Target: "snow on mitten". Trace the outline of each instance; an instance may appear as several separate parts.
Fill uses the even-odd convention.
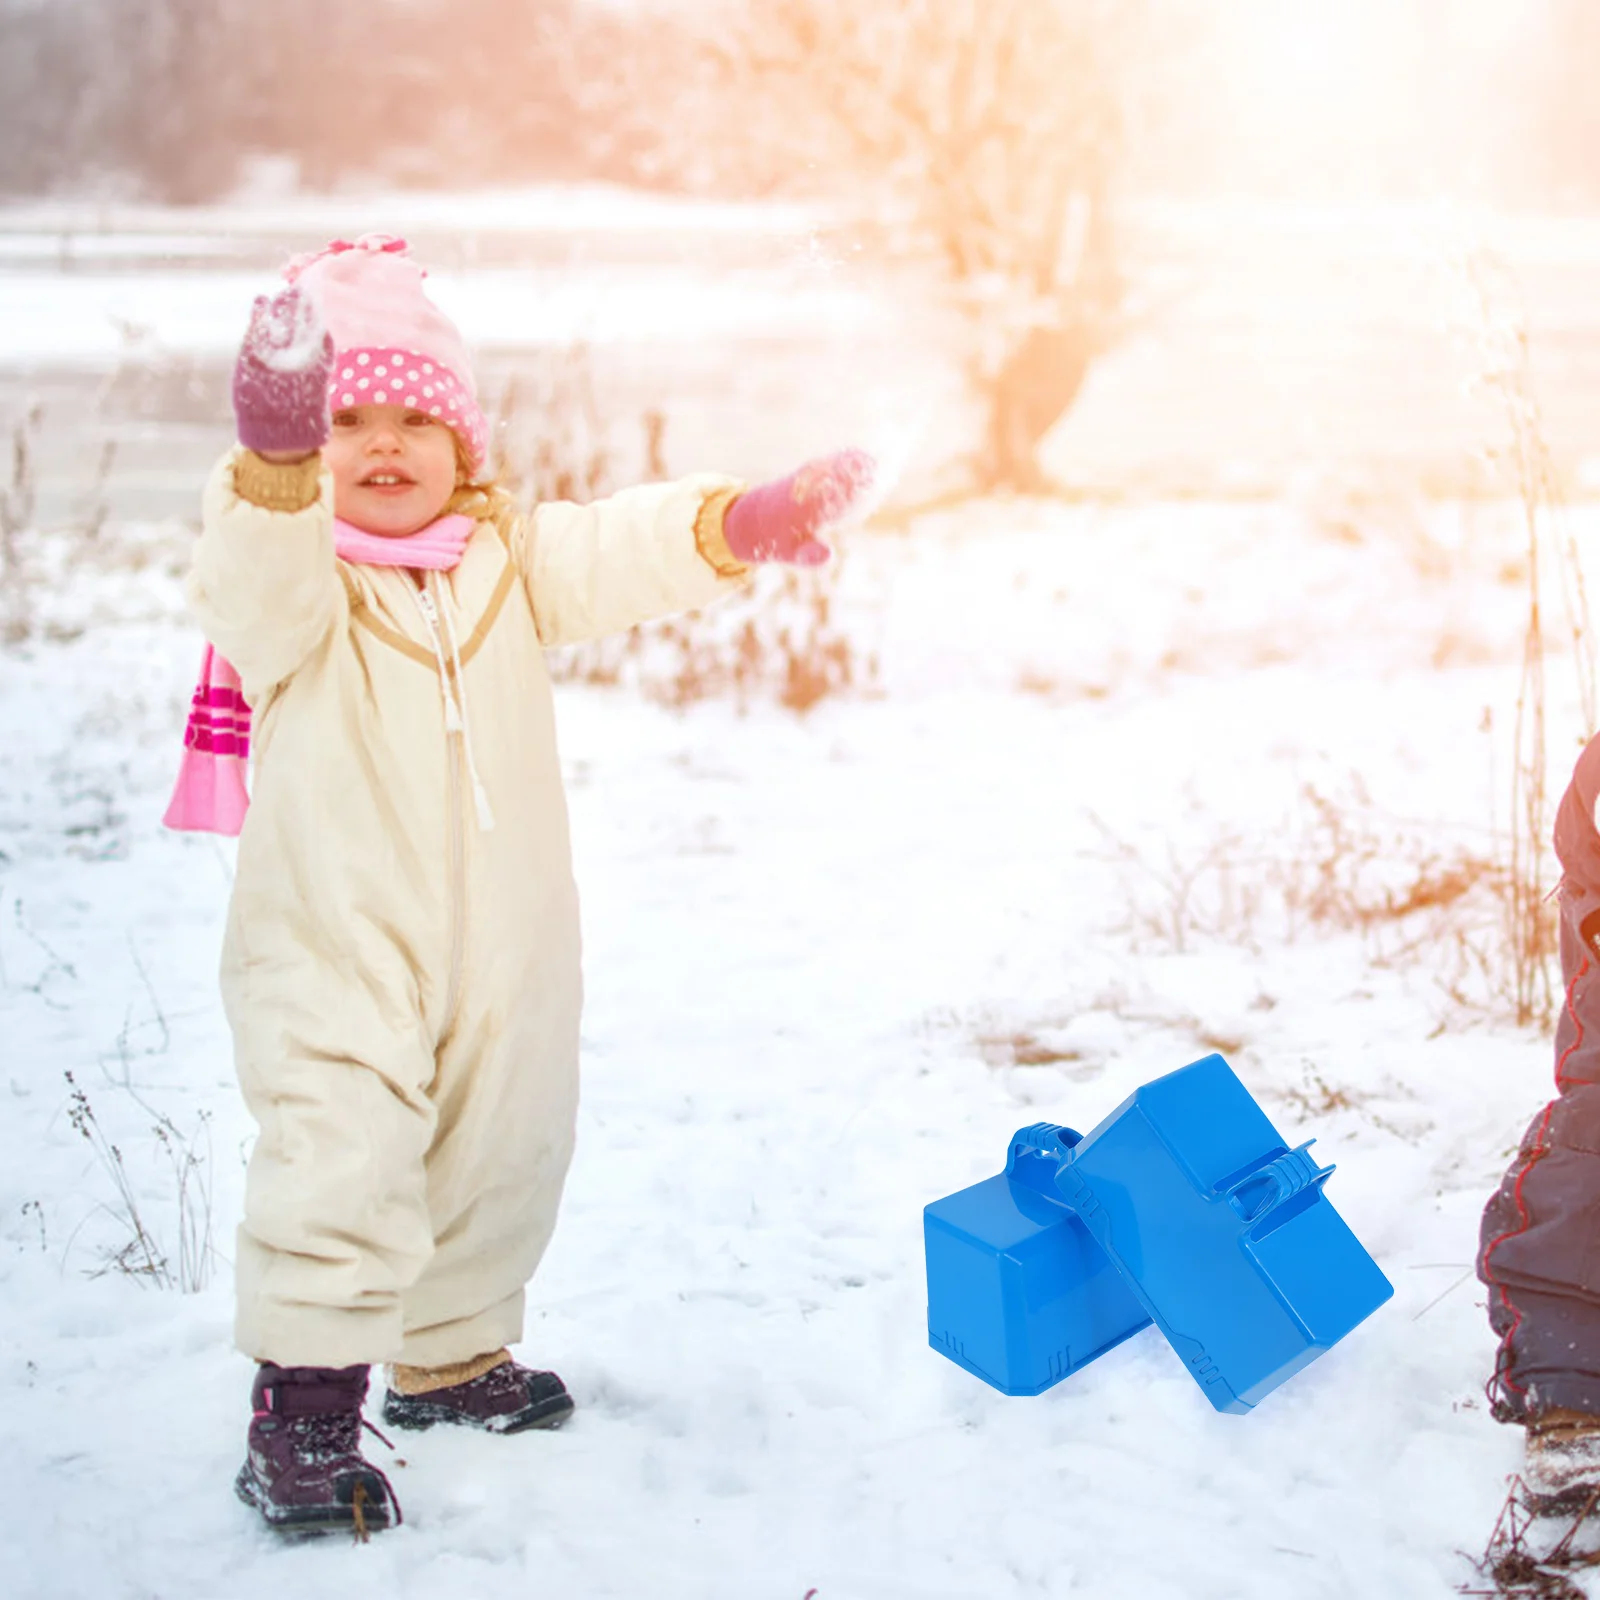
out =
[[[326,442],[329,432],[327,392],[334,345],[310,296],[292,285],[271,298],[257,296],[233,374],[232,393],[239,442],[254,451],[312,454]]]
[[[873,483],[875,464],[872,457],[861,450],[846,450],[808,462],[791,474],[739,495],[725,513],[723,531],[728,548],[741,563],[779,562],[803,566],[823,565],[832,552],[817,536],[845,518],[857,507]]]

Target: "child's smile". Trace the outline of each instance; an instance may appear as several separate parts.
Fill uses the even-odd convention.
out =
[[[366,532],[401,538],[428,525],[442,514],[457,485],[456,445],[451,431],[426,413],[392,405],[367,405],[336,410],[324,454],[334,478],[336,514]]]

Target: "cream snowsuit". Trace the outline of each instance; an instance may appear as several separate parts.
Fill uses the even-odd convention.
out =
[[[520,1338],[524,1289],[549,1239],[574,1141],[581,994],[578,912],[544,647],[589,638],[708,601],[737,581],[700,552],[707,519],[716,527],[737,486],[712,476],[632,489],[592,505],[545,504],[506,532],[480,521],[454,571],[427,574],[425,597],[405,570],[340,563],[332,539],[332,476],[322,471],[313,505],[273,511],[240,496],[234,474],[263,464],[237,449],[211,475],[190,583],[191,605],[208,639],[236,666],[253,713],[253,796],[242,834],[223,954],[222,989],[244,1095],[261,1129],[250,1162],[237,1258],[237,1344],[247,1355],[287,1366],[398,1362],[428,1367],[466,1360]],[[459,656],[467,729],[447,728],[444,682],[454,683]],[[473,770],[493,811],[488,830],[474,813]],[[423,610],[432,604],[438,649]]]

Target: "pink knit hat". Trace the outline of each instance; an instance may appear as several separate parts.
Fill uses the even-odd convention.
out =
[[[370,233],[353,241],[335,240],[321,250],[292,258],[284,276],[311,289],[336,349],[327,392],[330,410],[367,404],[395,404],[426,412],[451,428],[462,443],[474,477],[483,471],[488,455],[488,424],[479,406],[468,356],[458,328],[431,302],[423,288],[424,270],[411,259],[407,243],[388,234]]]

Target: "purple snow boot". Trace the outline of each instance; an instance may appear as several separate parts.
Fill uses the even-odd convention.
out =
[[[337,1369],[261,1364],[252,1388],[253,1417],[249,1429],[247,1458],[234,1483],[239,1498],[257,1509],[270,1527],[284,1534],[351,1533],[363,1541],[369,1533],[401,1523],[400,1509],[386,1476],[361,1456],[362,1405],[367,1389],[369,1367],[363,1365]]]
[[[415,1394],[406,1394],[389,1387],[383,1403],[382,1418],[386,1425],[412,1430],[426,1429],[438,1423],[462,1424],[493,1433],[508,1434],[531,1429],[552,1429],[561,1426],[574,1411],[573,1401],[561,1380],[554,1373],[534,1371],[515,1363],[507,1353],[501,1362],[469,1380]]]

